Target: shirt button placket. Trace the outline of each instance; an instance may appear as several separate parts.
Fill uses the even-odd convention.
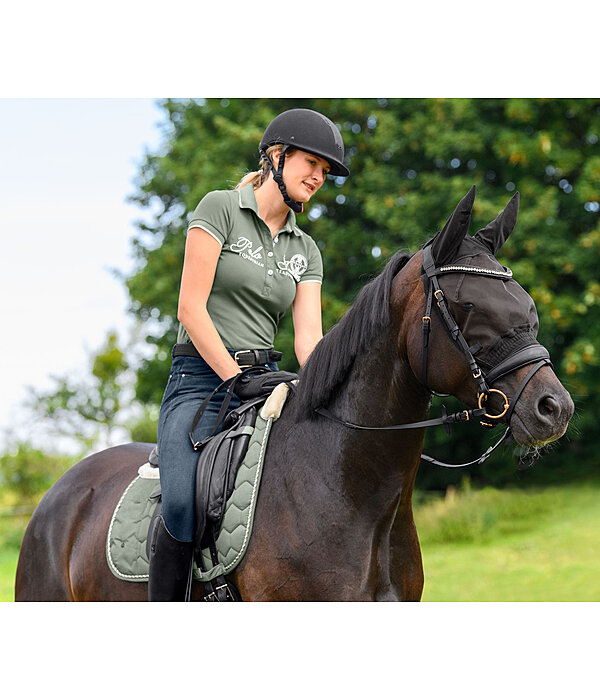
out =
[[[274,278],[274,254],[272,249],[273,247],[273,239],[269,233],[269,238],[266,247],[267,248],[265,268],[266,268],[266,274],[263,294],[270,297]]]

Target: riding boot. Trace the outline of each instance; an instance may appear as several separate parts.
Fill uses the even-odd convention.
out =
[[[151,536],[149,567],[148,601],[182,601],[189,600],[191,591],[193,556],[193,542],[183,542],[173,537],[166,528],[163,518],[159,515]]]

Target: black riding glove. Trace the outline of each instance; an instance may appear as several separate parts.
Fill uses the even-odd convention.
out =
[[[284,382],[289,382],[298,378],[297,374],[285,371],[272,371],[257,375],[245,374],[236,379],[234,389],[235,393],[243,402],[260,396],[266,396],[271,394],[275,387]]]

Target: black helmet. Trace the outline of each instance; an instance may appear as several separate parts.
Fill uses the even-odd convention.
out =
[[[296,212],[300,213],[303,209],[302,203],[292,200],[288,194],[283,179],[283,169],[287,147],[294,147],[325,159],[330,164],[330,174],[345,177],[351,173],[343,163],[344,151],[343,140],[339,130],[327,117],[315,111],[306,109],[293,109],[284,112],[273,119],[266,129],[260,142],[259,149],[261,157],[265,160],[272,172],[275,181],[278,185],[285,203]],[[271,160],[266,154],[267,148],[277,144],[283,145],[278,167],[276,170]]]
[[[325,116],[315,111],[307,109],[292,109],[282,113],[273,119],[266,129],[260,143],[260,149],[264,151],[269,147],[276,144],[282,144],[295,147],[323,158],[328,161],[331,169],[330,174],[347,177],[350,172],[343,162],[344,156],[344,146],[342,137],[339,130],[332,121]]]

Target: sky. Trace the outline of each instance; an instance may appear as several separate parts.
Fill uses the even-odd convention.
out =
[[[125,341],[132,323],[126,313],[127,299],[124,287],[111,270],[131,271],[130,240],[135,231],[134,220],[143,216],[143,211],[125,199],[135,192],[134,180],[146,150],[156,150],[161,142],[162,112],[153,99],[0,99],[0,317],[2,321],[2,340],[0,347],[0,451],[18,439],[28,440],[37,432],[32,417],[22,408],[29,384],[39,390],[52,388],[51,375],[87,373],[89,355],[101,346],[109,329],[115,329]]]

